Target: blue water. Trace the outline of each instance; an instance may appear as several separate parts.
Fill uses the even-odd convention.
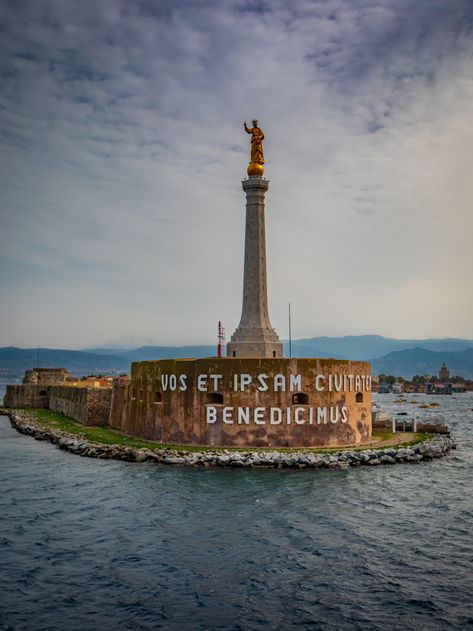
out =
[[[472,394],[437,398],[460,446],[448,459],[429,463],[353,469],[348,471],[198,469],[105,461],[77,457],[13,431],[6,416],[0,419],[0,629],[28,630],[165,629],[245,629],[400,630],[473,629],[473,411]],[[392,395],[378,397],[385,409],[393,405]]]

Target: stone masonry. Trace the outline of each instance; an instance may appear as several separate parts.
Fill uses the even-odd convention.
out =
[[[269,317],[267,293],[266,262],[265,233],[265,209],[264,198],[269,185],[268,181],[259,176],[252,176],[242,182],[243,189],[247,195],[246,214],[245,249],[242,316],[239,325],[227,346],[227,357],[268,357],[281,358],[283,354],[283,348],[278,336],[271,325]]]
[[[112,388],[88,388],[61,386],[50,386],[49,409],[63,414],[85,425],[99,425],[104,426],[108,426],[111,406],[112,392]]]

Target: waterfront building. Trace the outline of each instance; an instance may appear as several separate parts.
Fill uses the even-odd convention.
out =
[[[30,370],[26,370],[22,382],[23,384],[46,385],[59,384],[64,383],[71,378],[67,370],[63,368],[41,368],[37,367]]]
[[[439,377],[440,381],[444,381],[449,379],[450,377],[450,372],[446,363],[444,361],[439,371]]]
[[[392,392],[395,394],[400,394],[403,392],[404,388],[403,383],[401,382],[396,381],[392,386]]]

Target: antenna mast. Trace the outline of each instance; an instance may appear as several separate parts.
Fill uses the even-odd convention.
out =
[[[222,357],[223,347],[225,344],[225,330],[223,326],[221,321],[219,321],[218,324],[218,342],[217,355],[220,359]]]
[[[288,309],[288,313],[289,333],[289,357],[292,358],[292,341],[291,322],[291,304],[289,301]]]

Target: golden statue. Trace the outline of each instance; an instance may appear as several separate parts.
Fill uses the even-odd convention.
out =
[[[244,123],[244,128],[247,133],[251,135],[251,158],[247,170],[248,176],[262,176],[264,172],[264,157],[262,143],[264,139],[264,133],[258,126],[258,120],[252,120],[253,128],[247,128],[246,120]]]

